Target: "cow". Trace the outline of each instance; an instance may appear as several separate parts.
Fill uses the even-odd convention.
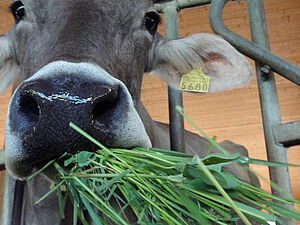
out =
[[[252,70],[247,60],[225,40],[216,35],[200,33],[177,39],[166,39],[156,31],[161,19],[153,4],[164,1],[143,0],[18,0],[11,3],[10,10],[15,20],[15,25],[5,34],[0,36],[0,93],[4,91],[14,80],[20,78],[21,82],[13,94],[9,105],[5,131],[5,152],[7,172],[15,179],[24,180],[48,161],[58,157],[65,152],[74,153],[80,149],[92,151],[98,148],[69,127],[69,122],[73,122],[108,147],[130,148],[136,146],[170,149],[168,125],[152,120],[140,99],[143,74],[148,73],[159,76],[173,88],[178,90],[182,75],[201,67],[206,75],[210,77],[210,87],[208,93],[213,93],[244,86],[252,79]],[[66,207],[66,220],[60,221],[57,198],[54,194],[38,204],[33,204],[48,191],[55,173],[50,168],[25,185],[22,213],[22,225],[45,225],[72,224],[72,209],[69,203]],[[185,130],[186,152],[204,157],[207,153],[209,143],[206,139]],[[245,181],[257,184],[257,179],[237,165],[233,165],[229,170]],[[225,141],[220,144],[232,152],[247,156],[247,150],[242,146],[229,141]],[[5,202],[4,225],[10,224],[9,211],[12,203],[7,196]],[[8,193],[12,180],[8,180],[6,187]]]

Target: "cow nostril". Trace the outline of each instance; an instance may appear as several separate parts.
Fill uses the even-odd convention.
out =
[[[116,109],[116,105],[118,100],[119,89],[118,87],[116,88],[109,89],[106,94],[101,96],[96,99],[95,100],[92,105],[92,124],[95,128],[100,129],[104,129],[104,121],[108,122],[112,115],[114,110]]]
[[[100,102],[94,105],[92,112],[93,119],[97,119],[98,118],[110,109],[111,107],[109,103],[110,102],[105,101],[104,102]]]
[[[112,113],[110,109],[113,109],[115,104],[115,102],[107,101],[101,101],[95,104],[94,105],[92,110],[93,126],[99,129],[102,128],[103,128],[103,121],[107,121],[106,120],[105,118],[109,117],[111,113]]]
[[[40,110],[38,105],[34,98],[28,95],[22,95],[20,99],[20,112],[27,118],[28,122],[34,123],[38,122],[39,116],[40,114]]]

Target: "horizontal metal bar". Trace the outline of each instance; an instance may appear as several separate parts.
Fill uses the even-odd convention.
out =
[[[234,46],[241,52],[254,60],[263,64],[269,65],[273,71],[279,74],[289,80],[299,85],[300,85],[300,68],[296,66],[284,59],[273,54],[269,51],[261,48],[257,45],[238,35],[229,30],[224,24],[222,19],[222,15],[223,9],[228,0],[212,0],[210,11],[210,22],[211,26],[215,33],[220,35]]]
[[[281,124],[277,126],[274,127],[274,134],[276,142],[281,144],[285,146],[286,147],[290,147],[298,145],[300,145],[300,121],[296,121],[294,122],[287,123],[285,124]]]
[[[178,9],[182,9],[194,7],[198,6],[202,6],[208,4],[210,4],[212,0],[176,0],[162,4],[156,4],[154,5],[155,9],[159,12],[163,12],[165,7],[170,6],[174,6]]]
[[[5,170],[5,154],[4,150],[0,150],[0,171]]]

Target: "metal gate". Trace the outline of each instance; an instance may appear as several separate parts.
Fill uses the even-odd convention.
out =
[[[271,53],[264,10],[263,0],[246,0],[247,2],[252,38],[251,42],[236,34],[226,28],[223,22],[222,17],[223,8],[229,0],[175,0],[164,4],[156,4],[155,7],[158,11],[164,14],[165,20],[166,34],[167,38],[178,38],[178,12],[182,9],[211,4],[210,9],[210,24],[215,33],[220,35],[239,50],[239,51],[252,59],[256,62],[256,70],[258,86],[259,90],[266,146],[268,160],[271,161],[287,163],[286,148],[291,146],[300,145],[300,121],[298,121],[282,124],[275,81],[273,71],[300,86],[300,68],[277,56]],[[175,150],[184,149],[184,124],[182,116],[174,109],[176,105],[182,106],[182,93],[169,87],[168,89],[169,99],[169,110],[171,149]],[[6,180],[7,181],[5,194],[13,198],[13,208],[10,212],[12,219],[12,225],[20,225],[21,212],[23,197],[24,182],[19,181],[15,181],[8,174]],[[287,193],[292,194],[289,172],[287,168],[274,167],[269,169],[271,180],[278,185]],[[4,170],[3,158],[0,154],[0,170]],[[278,197],[282,194],[272,187],[272,193]],[[296,221],[284,221],[289,225],[296,224]],[[235,2],[240,0],[231,0]],[[290,205],[287,207],[294,207]]]

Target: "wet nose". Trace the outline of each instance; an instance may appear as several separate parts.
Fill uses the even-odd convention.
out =
[[[104,118],[109,110],[116,106],[116,103],[118,99],[118,86],[111,86],[99,83],[86,81],[76,77],[68,78],[62,76],[49,80],[38,80],[25,83],[21,87],[19,103],[19,110],[23,118],[21,118],[29,123],[27,127],[29,129],[40,120],[45,119],[43,122],[53,122],[46,119],[54,114],[57,119],[72,120],[80,120],[84,127],[88,124],[96,128],[101,126],[101,122]]]
[[[110,120],[113,113],[118,108],[117,104],[119,97],[119,89],[118,85],[113,86],[97,82],[85,80],[77,76],[67,77],[62,75],[46,80],[40,79],[23,83],[18,89],[11,104],[12,109],[10,114],[13,130],[24,135],[27,145],[33,145],[38,143],[38,146],[46,146],[42,148],[49,150],[50,145],[57,145],[56,147],[63,148],[65,152],[74,147],[72,143],[76,140],[77,144],[81,142],[80,146],[91,146],[86,141],[78,137],[69,126],[69,122],[73,122],[91,134],[99,135],[104,138],[108,133],[107,124]]]

